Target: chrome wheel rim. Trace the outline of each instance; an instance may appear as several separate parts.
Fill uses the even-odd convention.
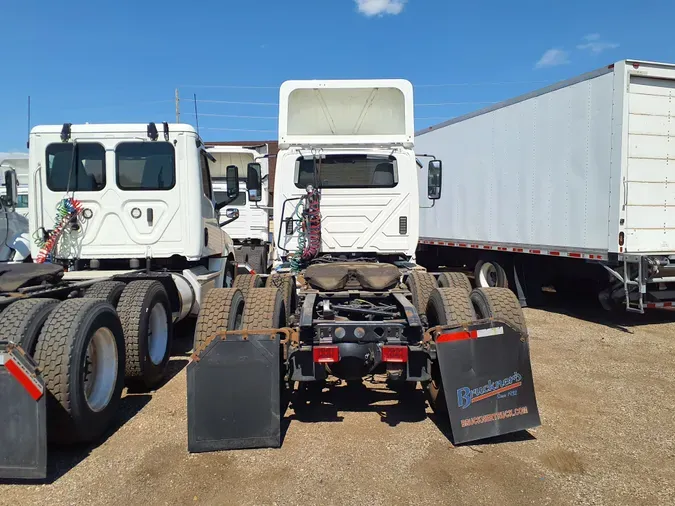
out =
[[[108,405],[114,393],[117,380],[118,364],[118,352],[115,338],[111,330],[105,326],[96,330],[87,347],[83,382],[85,399],[90,409],[95,412],[100,412]]]
[[[168,334],[167,313],[162,303],[156,303],[150,312],[148,334],[148,354],[152,363],[155,365],[161,364],[166,354],[168,343]]]
[[[481,287],[497,287],[497,271],[495,267],[492,263],[486,262],[481,267],[479,274],[479,281]]]

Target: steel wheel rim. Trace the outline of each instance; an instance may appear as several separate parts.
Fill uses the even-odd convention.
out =
[[[482,287],[493,287],[497,286],[497,271],[494,265],[489,262],[485,262],[481,267],[479,274],[479,280]]]
[[[84,376],[83,381],[85,400],[92,411],[99,412],[107,407],[114,393],[117,380],[118,366],[118,353],[116,340],[111,330],[106,327],[101,327],[95,332],[90,340],[86,351]]]
[[[150,313],[148,332],[148,354],[151,361],[155,366],[161,364],[166,354],[166,350],[168,345],[168,333],[167,314],[163,304],[157,302],[153,307]]]

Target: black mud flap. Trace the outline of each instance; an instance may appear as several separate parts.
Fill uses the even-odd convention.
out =
[[[46,479],[47,450],[46,433],[46,399],[44,382],[37,371],[35,362],[19,347],[8,342],[0,341],[0,479]]]
[[[505,323],[496,321],[483,321],[464,328],[456,328],[443,331],[436,339],[437,354],[454,440],[456,444],[507,434],[539,426],[540,420],[536,400],[527,339],[521,333]]]
[[[202,452],[237,449],[281,447],[281,414],[280,389],[281,385],[280,342],[278,334],[228,333],[225,338],[217,337],[201,351],[194,355],[187,368],[188,412],[188,451],[193,452]]]

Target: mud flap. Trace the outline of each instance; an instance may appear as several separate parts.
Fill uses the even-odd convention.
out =
[[[528,340],[521,333],[505,323],[496,321],[483,321],[464,328],[443,330],[436,338],[437,356],[454,440],[457,444],[519,431],[541,425],[537,406],[530,361]]]
[[[44,382],[37,371],[37,365],[21,348],[11,343],[0,341],[0,479],[45,479],[47,474],[46,399]]]
[[[193,452],[202,452],[237,449],[280,447],[281,442],[281,387],[280,340],[277,334],[257,334],[241,332],[229,333],[224,337],[216,337],[201,351],[197,352],[187,367],[188,411],[188,451]]]

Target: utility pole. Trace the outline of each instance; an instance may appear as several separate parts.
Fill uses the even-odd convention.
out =
[[[180,104],[179,91],[177,87],[175,90],[175,105],[176,123],[180,123]]]

